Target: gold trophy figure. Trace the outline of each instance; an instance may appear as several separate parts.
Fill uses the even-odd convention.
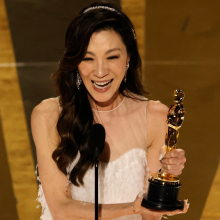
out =
[[[148,208],[158,210],[162,210],[173,211],[177,209],[183,210],[184,206],[184,201],[178,199],[178,195],[179,189],[181,185],[177,176],[169,174],[162,172],[158,173],[152,174],[149,180],[149,184],[148,193],[144,194],[144,198],[142,202],[142,206]],[[185,114],[185,111],[182,103],[184,98],[184,92],[181,90],[174,90],[174,100],[175,104],[170,106],[167,117],[168,131],[165,138],[165,145],[166,153],[175,149],[176,149],[177,142],[179,134],[179,130],[183,122]]]

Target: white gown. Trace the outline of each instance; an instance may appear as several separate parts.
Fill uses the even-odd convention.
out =
[[[146,136],[146,108],[147,100],[141,101],[135,101],[129,98],[124,98],[120,105],[119,105],[114,109],[110,111],[99,111],[93,110],[95,121],[102,124],[104,126],[106,133],[106,141],[108,144],[110,149],[114,149],[114,155],[110,156],[110,162],[104,162],[100,161],[98,172],[99,176],[98,185],[99,189],[98,202],[102,204],[112,204],[133,202],[140,191],[146,188],[149,170],[147,163],[146,151],[147,147]],[[70,185],[71,189],[72,198],[76,200],[82,201],[82,205],[86,205],[86,202],[94,203],[95,199],[94,194],[95,191],[94,186],[94,167],[87,171],[83,179],[84,183],[84,186],[77,187],[72,184]],[[43,192],[42,186],[39,184],[38,199],[42,207],[42,211],[41,220],[53,220]],[[143,218],[139,213],[134,215],[124,216],[116,219],[119,220],[140,220]],[[80,157],[79,151],[78,154],[74,161],[67,167],[67,173],[70,173]]]

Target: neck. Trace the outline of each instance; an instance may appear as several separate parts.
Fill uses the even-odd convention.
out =
[[[91,108],[99,111],[109,111],[115,108],[122,102],[124,97],[121,93],[118,92],[114,94],[111,99],[105,102],[99,102],[95,100],[89,95],[88,96],[90,102]]]

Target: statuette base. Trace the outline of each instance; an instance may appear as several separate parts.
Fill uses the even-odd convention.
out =
[[[184,201],[180,200],[178,200],[178,197],[179,189],[181,185],[180,183],[175,183],[173,186],[173,183],[169,184],[169,182],[164,182],[156,180],[149,179],[149,184],[148,193],[144,194],[144,197],[142,201],[142,206],[149,209],[156,210],[173,211],[179,209],[179,210],[183,210],[184,206]]]

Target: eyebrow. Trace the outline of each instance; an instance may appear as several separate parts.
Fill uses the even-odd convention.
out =
[[[108,50],[105,54],[111,53],[111,52],[119,50],[120,51],[122,50],[119,48],[115,48]],[[90,54],[94,56],[96,55],[92,52],[90,51],[86,51],[88,52],[85,54]]]

